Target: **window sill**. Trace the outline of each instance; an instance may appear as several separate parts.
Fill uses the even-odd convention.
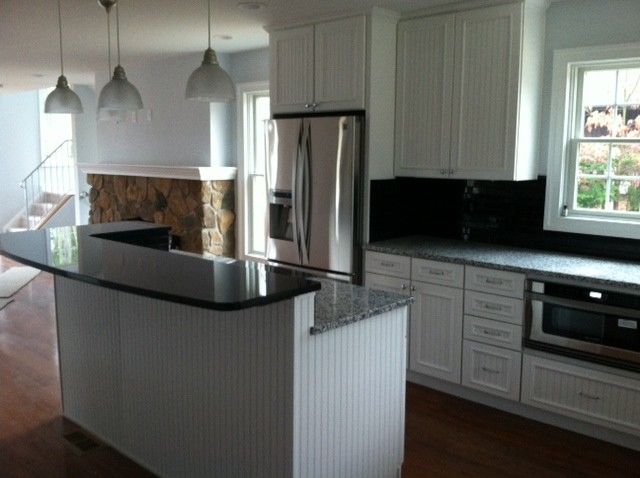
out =
[[[565,217],[560,216],[552,217],[545,217],[544,226],[545,230],[582,234],[635,239],[640,239],[640,219],[626,219],[585,216],[574,215]]]

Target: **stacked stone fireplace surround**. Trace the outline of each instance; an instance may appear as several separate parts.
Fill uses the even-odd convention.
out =
[[[235,257],[235,196],[233,180],[213,180],[209,181],[100,174],[87,174],[87,182],[91,187],[89,195],[90,203],[89,222],[93,224],[130,220],[140,220],[170,226],[172,235],[176,237],[179,249],[200,254]]]

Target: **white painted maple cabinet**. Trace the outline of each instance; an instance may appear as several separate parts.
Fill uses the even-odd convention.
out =
[[[544,30],[544,1],[526,0],[518,2],[439,15],[414,18],[401,21],[398,26],[395,169],[395,176],[432,177],[447,177],[464,179],[515,180],[534,179],[537,175],[537,144]]]
[[[323,111],[357,109],[365,109],[365,66],[366,16],[356,16],[295,28],[273,31],[270,36],[271,86],[271,106],[273,113],[308,111]]]

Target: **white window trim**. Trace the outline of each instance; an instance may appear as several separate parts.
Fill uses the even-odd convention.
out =
[[[240,83],[236,85],[237,149],[237,168],[236,191],[237,217],[237,233],[238,231],[237,244],[238,249],[237,258],[244,260],[265,261],[264,257],[245,253],[248,240],[247,235],[249,231],[246,224],[247,216],[247,211],[245,210],[248,198],[246,185],[247,179],[247,169],[246,164],[247,152],[250,147],[250,138],[245,137],[245,132],[247,116],[246,105],[246,100],[247,95],[269,91],[269,81]]]
[[[640,239],[640,219],[631,218],[607,217],[590,213],[562,216],[563,205],[567,203],[564,192],[570,190],[566,182],[573,179],[567,175],[567,166],[570,136],[570,127],[573,123],[571,116],[573,112],[577,93],[571,89],[574,83],[571,77],[575,65],[585,66],[590,63],[599,64],[606,63],[619,64],[621,60],[640,60],[640,43],[634,43],[558,50],[554,51],[552,76],[551,109],[549,128],[549,144],[547,158],[547,170],[544,229],[556,231]]]

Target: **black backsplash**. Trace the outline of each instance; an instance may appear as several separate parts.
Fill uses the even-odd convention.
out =
[[[629,260],[640,260],[640,241],[591,235],[563,233],[543,230],[544,201],[545,197],[545,178],[540,176],[537,180],[516,182],[504,181],[476,181],[406,178],[371,181],[370,242],[416,234],[474,241]]]

